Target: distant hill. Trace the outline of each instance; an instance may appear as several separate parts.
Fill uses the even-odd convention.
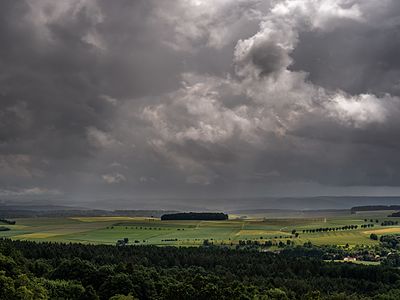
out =
[[[368,197],[364,196],[328,196],[306,197],[272,197],[268,196],[264,197],[233,196],[235,197],[195,197],[191,198],[185,197],[179,198],[162,198],[130,199],[123,199],[101,200],[94,202],[85,202],[85,205],[92,208],[101,208],[106,210],[125,209],[164,210],[187,211],[199,212],[230,211],[256,209],[272,209],[295,210],[314,210],[337,209],[349,209],[354,206],[375,205],[400,205],[400,196],[393,197],[379,196]]]
[[[89,215],[97,214],[112,215],[122,214],[123,215],[130,215],[147,214],[144,216],[153,216],[158,217],[168,212],[188,211],[199,212],[205,212],[224,211],[226,212],[267,210],[269,209],[291,211],[295,213],[299,211],[342,210],[349,210],[353,207],[362,206],[387,206],[400,205],[400,197],[386,197],[344,196],[323,196],[319,197],[250,197],[210,198],[154,199],[148,199],[139,203],[135,200],[118,200],[108,201],[108,206],[101,205],[102,201],[89,203],[91,208],[74,206],[60,205],[54,202],[50,204],[41,203],[36,204],[35,200],[28,203],[17,203],[13,201],[3,202],[0,201],[0,212],[8,211],[19,212],[23,215],[31,214],[30,212],[35,211],[39,214],[49,214],[70,215],[81,211]],[[117,208],[123,208],[120,210],[114,210]],[[112,207],[110,203],[116,204]],[[96,209],[100,207],[103,209]]]
[[[275,197],[245,198],[240,198],[221,200],[216,199],[203,201],[211,210],[215,205],[217,210],[220,206],[225,211],[269,209],[298,210],[306,211],[313,210],[345,209],[350,209],[355,206],[378,205],[400,205],[400,197],[380,197],[350,196],[322,196],[318,197]]]
[[[349,209],[337,209],[303,210],[276,209],[247,209],[243,210],[239,210],[230,211],[228,212],[232,214],[243,215],[262,215],[265,217],[270,217],[277,218],[281,217],[302,218],[326,217],[350,214],[351,213]]]
[[[42,204],[36,205],[30,203],[28,204],[23,203],[11,204],[0,203],[0,218],[14,218],[37,217],[60,217],[83,216],[125,216],[134,217],[138,216],[145,217],[161,217],[161,215],[168,213],[176,213],[179,211],[171,210],[104,210],[73,207],[58,205],[46,205]]]
[[[360,211],[376,211],[395,210],[400,210],[400,205],[369,205],[365,206],[360,206],[352,207],[351,210],[352,213]]]

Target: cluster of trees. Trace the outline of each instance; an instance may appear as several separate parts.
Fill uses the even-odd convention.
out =
[[[394,267],[399,268],[400,266],[400,254],[396,251],[400,250],[400,235],[384,235],[379,238],[379,239],[381,243],[381,246],[390,249],[391,252],[387,254],[387,255],[386,259],[382,261],[382,264],[386,266]]]
[[[382,226],[390,226],[397,225],[400,223],[397,221],[386,220],[382,222],[381,225]]]
[[[370,205],[366,206],[356,206],[351,208],[351,213],[355,213],[359,211],[373,211],[390,210],[400,210],[400,206],[398,205],[388,205],[390,206],[384,205]]]
[[[290,240],[286,240],[286,242],[280,241],[274,241],[268,240],[263,243],[259,241],[255,240],[239,240],[238,244],[236,248],[237,249],[249,248],[248,249],[254,248],[265,247],[277,246],[281,248],[288,246],[294,245],[294,242]]]
[[[17,222],[13,220],[9,220],[4,218],[0,218],[0,223],[2,223],[10,225],[15,225],[16,223]]]
[[[382,263],[382,265],[386,266],[399,268],[400,266],[400,255],[397,253],[390,253],[387,257]]]
[[[294,247],[288,247],[281,251],[281,255],[282,254],[289,257],[311,257],[316,259],[325,260],[340,260],[345,257],[350,255],[350,250],[339,246],[330,245],[318,246],[313,245],[311,242],[306,242],[301,248],[300,246]]]
[[[378,236],[376,234],[372,233],[370,235],[370,239],[374,240],[378,240]]]
[[[308,233],[325,232],[335,231],[346,230],[350,230],[357,229],[358,227],[358,225],[345,225],[347,226],[335,227],[327,227],[323,228],[305,229],[301,231],[304,233]],[[361,226],[363,226],[362,224]]]
[[[274,239],[281,239],[288,238],[292,238],[292,236],[284,236],[280,235],[282,236],[274,236]]]
[[[379,239],[382,244],[382,246],[391,249],[399,249],[400,247],[400,236],[398,235],[383,235]]]
[[[359,227],[363,228],[367,228],[374,227],[374,224],[363,224]]]
[[[183,213],[165,214],[161,216],[161,220],[226,220],[228,219],[228,215],[223,213],[212,213],[206,212],[198,213],[194,212],[190,212],[188,213]]]
[[[9,228],[4,226],[0,226],[0,231],[8,231],[11,229]]]
[[[375,220],[375,223],[379,223],[379,220],[377,219],[373,220],[375,219],[371,219],[369,220],[372,224]],[[368,222],[368,219],[364,219],[364,222]]]
[[[400,290],[396,288],[400,280],[400,270],[386,266],[368,266],[326,262],[316,255],[301,255],[325,250],[317,249],[311,245],[284,248],[280,254],[230,250],[218,247],[183,248],[144,246],[134,246],[118,247],[106,245],[95,245],[40,243],[2,239],[0,243],[0,299],[101,299],[261,299],[305,299],[400,299]]]
[[[388,217],[400,217],[400,211],[396,212],[395,212],[389,215]]]
[[[385,261],[388,255],[392,251],[380,245],[367,246],[361,245],[350,247],[346,244],[345,246],[331,245],[327,245],[317,246],[307,242],[303,246],[289,247],[285,247],[282,251],[281,249],[281,254],[285,254],[286,256],[297,257],[310,257],[318,259],[322,259],[327,261],[331,261],[338,260],[343,261],[343,259],[347,257],[351,257],[355,258],[359,261]]]

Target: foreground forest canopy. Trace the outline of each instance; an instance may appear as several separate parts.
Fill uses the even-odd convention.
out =
[[[369,266],[346,263],[326,262],[322,259],[298,254],[302,252],[313,254],[314,250],[310,244],[305,248],[298,247],[297,257],[293,257],[292,252],[277,254],[243,250],[239,251],[213,247],[187,248],[143,246],[134,246],[118,247],[103,245],[93,245],[27,242],[2,239],[0,243],[0,299],[283,299],[400,299],[400,289],[396,289],[400,283],[400,270],[386,266]]]

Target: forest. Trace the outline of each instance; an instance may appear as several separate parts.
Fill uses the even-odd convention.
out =
[[[215,221],[222,220],[228,220],[228,215],[223,213],[207,212],[190,212],[186,213],[181,213],[165,214],[161,216],[161,220],[206,220],[210,221],[215,220]]]
[[[337,263],[323,260],[319,256],[307,255],[314,251],[311,245],[305,246],[309,250],[304,252],[304,246],[293,248],[296,252],[283,250],[280,254],[246,250],[232,250],[215,246],[182,248],[174,247],[137,246],[116,247],[107,245],[92,245],[20,241],[1,239],[0,244],[0,299],[164,299],[337,299],[399,299],[400,270],[384,264],[380,266],[359,265],[350,263]]]
[[[364,206],[355,206],[350,209],[351,212],[353,213],[365,211],[378,211],[382,210],[384,211],[389,210],[387,211],[394,210],[400,210],[400,205],[368,205]]]

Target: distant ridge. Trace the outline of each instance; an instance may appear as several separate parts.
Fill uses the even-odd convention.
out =
[[[180,212],[184,211],[203,212],[223,211],[227,212],[257,210],[265,209],[303,211],[326,210],[349,210],[353,207],[364,206],[389,206],[400,205],[400,196],[327,196],[305,197],[244,197],[237,196],[229,198],[220,198],[216,197],[208,198],[165,198],[169,200],[167,202],[164,198],[150,199],[141,202],[122,200],[107,201],[114,205],[102,205],[104,204],[84,202],[85,207],[62,205],[55,203],[36,203],[36,201],[24,202],[18,202],[4,200],[0,202],[0,211],[18,211],[38,211],[42,212],[49,211],[89,211],[93,210],[107,214],[118,209],[118,213],[127,213],[155,211],[162,212]]]
[[[223,201],[223,209],[229,211],[264,209],[274,209],[303,211],[339,209],[346,209],[350,210],[353,207],[359,206],[380,205],[388,206],[393,205],[400,205],[400,196],[319,196],[314,197],[275,197],[244,198],[230,199],[226,199],[226,205]],[[213,203],[218,203],[218,200],[213,199]]]
[[[351,212],[364,211],[377,211],[394,210],[400,210],[400,205],[388,205],[390,206],[384,205],[370,205],[368,206],[359,206],[353,207],[351,208]]]
[[[0,203],[0,218],[14,218],[37,217],[63,217],[84,216],[88,217],[95,216],[119,216],[138,217],[136,216],[145,217],[159,217],[164,214],[169,213],[176,213],[176,210],[107,210],[73,207],[48,204],[49,205],[41,204],[36,205],[29,203],[30,204],[20,203],[11,205],[9,204]]]

